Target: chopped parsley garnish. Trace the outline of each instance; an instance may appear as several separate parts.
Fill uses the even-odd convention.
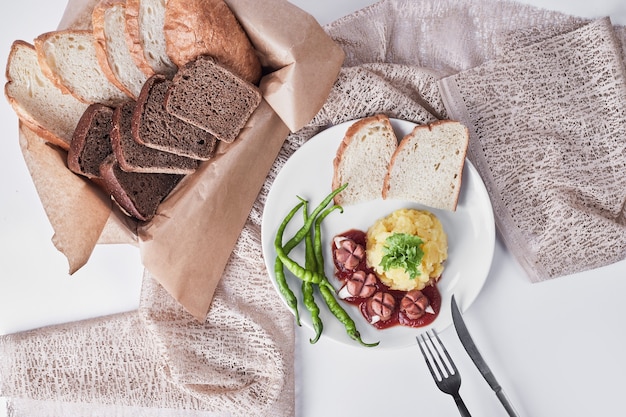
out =
[[[422,239],[418,236],[402,233],[394,233],[386,239],[383,248],[384,255],[380,264],[385,271],[394,268],[400,268],[405,270],[408,274],[411,280],[422,274],[418,269],[425,252],[420,248],[423,243]]]

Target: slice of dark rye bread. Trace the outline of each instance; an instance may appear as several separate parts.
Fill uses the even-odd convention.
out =
[[[122,209],[135,218],[142,221],[148,221],[153,218],[159,205],[169,194],[184,176],[175,174],[133,173],[122,171],[113,153],[100,165],[100,171],[104,187]]]
[[[68,152],[67,159],[69,169],[75,173],[79,174],[91,179],[101,178],[99,166],[112,152],[112,148],[110,138],[110,133],[112,124],[113,108],[101,104],[96,103],[88,106],[79,121],[73,135]]]
[[[219,140],[229,143],[233,142],[252,114],[261,102],[262,96],[259,90],[252,84],[242,79],[226,68],[218,64],[209,56],[203,55],[181,67],[172,80],[172,84],[165,98],[165,105],[168,112],[187,122],[203,129],[216,136]]]
[[[199,164],[197,160],[147,147],[138,143],[133,139],[131,129],[133,113],[136,105],[135,101],[129,101],[115,108],[113,113],[111,135],[111,142],[114,153],[121,169],[128,172],[155,173],[182,174],[188,174],[194,172],[197,168]]]
[[[148,147],[200,160],[209,160],[214,154],[217,143],[215,136],[206,131],[184,121],[168,113],[165,108],[164,99],[168,88],[172,85],[172,81],[159,74],[155,74],[147,80],[142,89],[133,114],[131,131],[135,141]]]

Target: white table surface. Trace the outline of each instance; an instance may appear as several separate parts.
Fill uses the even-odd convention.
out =
[[[626,262],[538,284],[531,284],[498,238],[492,269],[481,293],[464,315],[474,339],[522,417],[609,416],[625,415],[622,397],[626,382],[626,328],[623,321],[626,317]],[[52,324],[134,309],[138,303],[141,274],[137,250],[127,246],[98,246],[88,265],[70,278],[66,261],[51,243],[52,233],[19,150],[16,117],[5,100],[0,100],[0,121],[3,131],[3,149],[0,155],[0,335]],[[359,417],[403,415],[456,416],[458,412],[451,398],[436,389],[417,347],[396,350],[379,350],[348,346],[324,339],[312,346],[307,342],[311,332],[303,327],[297,331],[297,415],[301,417]],[[14,39],[31,40],[39,34],[56,28],[67,0],[20,0],[4,4],[0,20],[0,62],[5,63],[10,45]],[[506,416],[505,412],[467,356],[451,327],[440,334],[458,366],[463,379],[461,393],[474,416]],[[621,0],[522,0],[527,3],[584,17],[610,16],[615,24],[626,24],[626,3]],[[292,0],[295,4],[310,12],[323,25],[370,4],[373,0]]]

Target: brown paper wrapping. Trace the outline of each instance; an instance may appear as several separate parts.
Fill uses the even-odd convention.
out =
[[[46,213],[55,231],[53,241],[58,250],[64,253],[70,263],[70,271],[73,272],[81,266],[76,260],[87,259],[103,231],[111,211],[111,201],[92,183],[78,176],[71,174],[65,165],[66,157],[66,152],[49,145],[42,139],[25,127],[20,126],[20,145],[40,198]],[[88,209],[81,210],[85,201],[89,202]],[[73,233],[78,225],[81,233]]]
[[[186,177],[161,205],[154,219],[146,224],[131,221],[96,187],[67,170],[63,152],[45,144],[37,136],[22,127],[20,136],[24,155],[41,200],[55,233],[53,243],[68,259],[70,274],[85,265],[97,243],[122,243],[139,244],[143,265],[187,311],[200,320],[205,319],[214,291],[251,208],[282,144],[289,132],[298,130],[311,120],[324,103],[343,62],[344,54],[310,15],[284,0],[226,0],[248,34],[259,54],[267,73],[259,84],[265,101],[258,107],[236,141],[230,145],[220,144],[216,157],[203,165],[197,172]],[[59,27],[89,27],[94,0],[70,0]]]

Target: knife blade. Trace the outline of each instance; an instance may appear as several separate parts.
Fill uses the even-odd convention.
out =
[[[509,416],[514,417],[519,417],[519,416],[498,382],[483,358],[474,342],[465,324],[453,294],[451,302],[451,309],[453,322],[458,336],[462,344],[470,357],[499,400],[503,405]]]

